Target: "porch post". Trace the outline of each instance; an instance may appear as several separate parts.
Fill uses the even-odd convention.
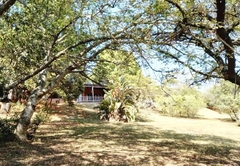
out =
[[[94,103],[94,84],[92,84],[92,97]]]

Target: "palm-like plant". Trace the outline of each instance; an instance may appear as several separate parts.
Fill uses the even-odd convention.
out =
[[[115,81],[109,91],[107,91],[102,102],[99,107],[103,115],[104,114],[105,115],[104,119],[108,119],[110,121],[133,121],[135,120],[135,116],[138,111],[137,102],[139,98],[140,94],[138,90],[135,88],[133,84],[126,80],[126,77],[120,77],[116,83]]]

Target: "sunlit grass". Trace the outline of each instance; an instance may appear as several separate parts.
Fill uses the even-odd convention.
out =
[[[206,128],[194,128],[194,125],[184,131],[185,126],[181,124],[189,121],[186,119],[182,119],[166,117],[162,117],[151,112],[141,111],[137,122],[131,123],[111,123],[99,120],[96,115],[97,111],[88,106],[78,105],[74,107],[69,107],[65,105],[61,105],[52,111],[50,117],[51,121],[42,124],[36,134],[35,141],[31,144],[25,144],[13,142],[3,144],[0,148],[0,163],[14,165],[164,165],[168,164],[177,165],[232,165],[240,163],[240,143],[234,135],[225,135],[225,137],[219,136],[212,133],[207,134],[203,132]],[[206,123],[213,122],[205,120],[192,119],[188,122],[197,122],[206,127]],[[219,130],[211,125],[212,131]],[[226,122],[219,121],[215,123],[224,123],[229,124]],[[13,155],[18,151],[17,155]]]

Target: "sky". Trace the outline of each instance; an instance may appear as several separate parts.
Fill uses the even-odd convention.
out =
[[[153,71],[152,69],[141,66],[142,70],[144,76],[147,76],[154,80],[161,85],[162,79],[162,74],[158,72]],[[179,81],[179,85],[186,85],[190,84],[188,83],[189,81],[188,80],[192,78],[192,76],[189,70],[190,69],[185,68],[185,74],[180,74],[183,72],[178,72],[180,73],[176,75],[177,80]],[[216,85],[216,80],[211,80],[204,82],[199,86],[193,86],[197,89],[202,92],[205,92],[210,88],[214,86],[215,83]],[[159,70],[161,65],[162,65],[161,63],[157,61],[153,61],[151,64],[152,68]],[[171,66],[173,65],[168,65]]]

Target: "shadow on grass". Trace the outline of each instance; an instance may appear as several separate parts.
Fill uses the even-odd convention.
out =
[[[240,155],[239,142],[224,138],[210,135],[194,135],[178,133],[171,130],[161,130],[145,123],[137,124],[139,123],[114,123],[102,122],[97,119],[95,111],[84,110],[62,113],[64,114],[68,113],[68,116],[63,118],[61,121],[57,121],[46,123],[40,127],[34,142],[31,144],[14,142],[0,143],[0,165],[147,165],[163,165],[167,164],[178,165],[197,165],[201,164],[210,165],[240,165]]]
[[[139,126],[129,124],[113,123],[115,124],[102,123],[97,124],[89,124],[82,126],[71,126],[61,127],[59,131],[64,130],[73,132],[58,135],[58,133],[49,133],[53,135],[44,136],[44,133],[40,133],[36,139],[42,140],[31,144],[8,143],[0,145],[1,162],[5,165],[76,165],[147,165],[151,163],[154,165],[163,165],[169,162],[175,164],[182,164],[197,165],[201,163],[208,165],[240,165],[240,157],[239,159],[240,150],[236,145],[239,143],[237,142],[219,137],[207,135],[197,135],[182,134],[171,131],[166,131],[156,130],[148,126],[143,125]],[[7,146],[7,151],[2,151],[3,146]],[[11,160],[4,159],[6,158],[11,159]]]

